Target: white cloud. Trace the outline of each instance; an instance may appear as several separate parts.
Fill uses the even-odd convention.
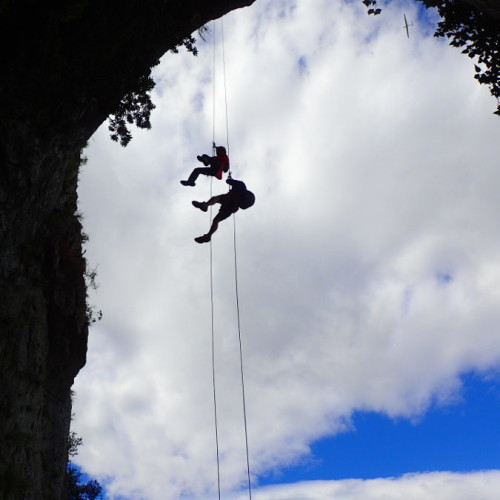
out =
[[[422,34],[416,23],[409,41],[402,27],[402,9],[392,5],[376,18],[365,15],[364,6],[323,0],[274,2],[259,0],[253,7],[229,15],[224,23],[226,52],[231,155],[234,177],[244,179],[257,196],[256,206],[237,215],[238,269],[251,457],[253,474],[293,463],[308,454],[311,441],[346,429],[352,411],[367,409],[410,418],[423,413],[434,398],[445,402],[460,390],[460,372],[498,370],[500,358],[497,215],[499,207],[498,118],[491,115],[495,102],[474,80],[471,61],[439,41]],[[81,207],[90,239],[87,256],[98,265],[100,288],[93,300],[105,316],[91,331],[88,363],[75,382],[77,396],[75,428],[85,439],[78,461],[93,475],[114,477],[110,491],[154,500],[191,495],[206,499],[214,487],[214,445],[210,329],[209,249],[192,241],[209,228],[208,216],[192,208],[190,201],[209,197],[209,181],[203,177],[193,189],[178,184],[196,164],[195,156],[210,149],[212,137],[212,48],[207,44],[196,59],[188,54],[168,55],[155,71],[158,83],[152,132],[135,131],[132,143],[124,150],[109,140],[104,126],[92,139],[80,184]],[[246,478],[233,275],[232,221],[224,221],[213,238],[217,385],[222,484],[226,491],[244,483]],[[217,74],[217,142],[226,139],[221,74]],[[406,4],[406,15],[416,19],[414,4]],[[224,184],[214,181],[214,193],[225,190]],[[365,489],[379,483],[358,483]]]
[[[490,471],[467,474],[455,474],[447,472],[441,472],[422,474],[411,474],[398,478],[389,478],[370,480],[316,481],[283,486],[279,485],[256,490],[253,496],[257,500],[353,500],[399,500],[403,498],[410,500],[419,500],[432,498],[434,500],[468,500],[472,499],[491,500],[495,499],[498,494],[499,471]],[[233,498],[243,500],[245,496],[241,495]]]

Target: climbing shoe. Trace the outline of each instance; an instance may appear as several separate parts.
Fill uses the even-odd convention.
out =
[[[207,212],[208,206],[205,202],[192,201],[192,205],[197,208],[198,208],[204,212]]]
[[[210,164],[210,158],[208,155],[204,154],[205,155],[197,156],[197,160],[203,163],[205,166],[209,166]]]
[[[185,180],[181,180],[180,183],[185,186],[195,186],[195,182],[193,181]]]
[[[198,243],[202,243],[209,242],[211,238],[210,237],[208,234],[198,237],[196,237],[195,240]]]

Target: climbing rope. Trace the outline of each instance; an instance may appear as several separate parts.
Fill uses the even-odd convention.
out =
[[[215,342],[214,315],[213,277],[213,255],[212,240],[210,240],[210,286],[211,308],[211,350],[212,372],[213,401],[214,411],[215,442],[216,448],[217,478],[218,500],[221,500],[220,465],[218,430],[217,399],[216,396]],[[212,136],[213,154],[215,154],[215,115],[216,107],[215,103],[216,73],[215,69],[216,67],[216,26],[214,20],[213,25],[214,32],[213,43],[213,85],[212,98],[213,106],[212,113],[213,117],[212,122]],[[210,176],[210,199],[213,195],[213,178]],[[212,221],[212,205],[210,205],[209,216],[210,223],[209,227],[211,227]]]
[[[215,154],[215,130],[216,108],[216,23],[214,19],[213,24],[213,52],[212,75],[212,146],[213,154]]]
[[[237,317],[237,324],[239,344],[240,364],[240,368],[242,392],[242,401],[245,436],[247,471],[248,487],[249,499],[251,500],[252,496],[250,467],[248,437],[247,416],[246,407],[245,386],[243,362],[243,355],[241,329],[240,314],[239,302],[238,279],[237,253],[236,236],[236,221],[235,214],[233,214],[233,237],[234,259],[235,290]]]
[[[229,135],[228,105],[227,93],[226,76],[225,51],[224,32],[223,21],[221,17],[220,24],[221,22],[221,38],[222,50],[223,72],[224,95],[225,107],[226,129],[226,135],[227,151],[228,157],[230,152]],[[231,174],[231,172],[228,173]]]
[[[243,354],[239,300],[236,234],[236,219],[233,213],[233,237],[234,259],[235,291],[237,319],[237,325],[239,345],[240,371],[242,391],[242,401],[245,441],[248,489],[249,500],[252,500],[251,479],[249,454],[248,433],[244,372],[243,363]],[[211,306],[211,329],[212,351],[212,376],[214,411],[215,434],[217,463],[217,473],[218,495],[219,500],[221,497],[220,474],[220,464],[218,430],[216,387],[215,346],[213,283],[213,257],[212,242],[210,239],[210,284]],[[228,156],[230,152],[229,145],[229,128],[225,54],[224,33],[223,22],[221,18],[221,36],[223,71],[224,97],[225,105],[226,133],[227,152]],[[213,95],[212,146],[215,147],[215,118],[216,104],[215,106],[216,95],[215,91],[216,85],[216,56],[215,43],[216,28],[214,20],[213,26],[214,32],[213,67]],[[212,206],[209,207],[210,226],[212,222]],[[212,179],[211,177],[210,188],[210,197],[212,197]]]
[[[218,429],[217,406],[216,389],[215,366],[215,340],[214,317],[214,305],[213,282],[213,256],[212,243],[210,240],[210,287],[211,309],[211,350],[212,372],[213,401],[214,409],[214,416],[215,438],[216,452],[217,474],[218,498],[220,500],[221,498],[220,473],[220,463],[219,450]],[[210,212],[209,216],[211,224],[212,216],[212,206],[210,206]],[[211,179],[210,193],[212,197],[212,181]]]

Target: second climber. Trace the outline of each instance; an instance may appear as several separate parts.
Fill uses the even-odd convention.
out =
[[[204,202],[192,201],[194,207],[198,208],[204,212],[208,211],[208,207],[217,203],[220,204],[220,208],[213,220],[209,232],[194,239],[198,243],[204,243],[210,241],[213,233],[217,230],[219,223],[238,211],[240,208],[244,210],[254,205],[255,201],[255,195],[247,189],[245,184],[241,181],[232,179],[230,175],[226,181],[231,187],[230,191],[227,193],[211,197],[208,201]]]

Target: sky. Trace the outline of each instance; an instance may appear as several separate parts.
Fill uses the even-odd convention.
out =
[[[236,233],[238,297],[242,344],[252,497],[258,500],[392,500],[494,500],[500,488],[500,378],[500,273],[499,192],[500,119],[493,114],[497,102],[474,79],[473,61],[432,36],[435,14],[419,12],[416,2],[391,2],[378,17],[368,16],[362,3],[333,0],[257,0],[254,5],[223,17],[224,53],[221,44],[221,23],[212,24],[205,41],[198,41],[199,55],[167,54],[156,69],[152,131],[133,130],[133,141],[124,149],[109,139],[106,123],[90,140],[79,182],[79,210],[83,213],[88,265],[97,269],[99,286],[89,299],[104,316],[91,327],[87,364],[76,379],[73,429],[84,439],[75,463],[106,486],[106,497],[117,500],[218,499],[211,346],[210,249],[213,268],[215,376],[222,499],[248,499],[235,283],[234,237]],[[210,152],[214,129],[216,143],[228,145],[233,177],[244,181],[256,196],[255,206],[222,223],[211,245],[194,243],[209,227],[209,217],[190,204],[227,191],[226,183],[201,177],[194,188],[179,185],[198,164],[195,155]],[[414,24],[407,39],[402,14]]]

